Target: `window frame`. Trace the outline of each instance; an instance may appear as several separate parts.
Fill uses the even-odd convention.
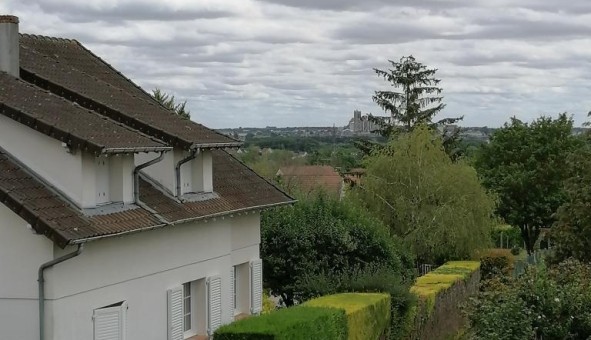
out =
[[[185,339],[192,337],[198,334],[198,329],[195,311],[197,294],[196,293],[196,286],[195,281],[190,281],[182,284],[183,298],[183,337]],[[187,302],[187,298],[190,310],[187,314],[185,307]],[[187,329],[186,320],[187,315],[189,317],[189,321],[190,327]],[[189,296],[185,296],[186,290],[188,286]]]

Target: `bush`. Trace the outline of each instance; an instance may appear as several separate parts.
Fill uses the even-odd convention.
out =
[[[345,294],[330,295],[311,300],[305,303],[305,306],[338,308],[345,310],[348,322],[348,339],[353,340],[377,340],[380,336],[386,332],[390,323],[390,298],[388,294],[366,293],[343,293]]]
[[[514,265],[514,256],[510,250],[504,249],[489,249],[480,255],[481,269],[481,275],[483,280],[488,280],[494,277],[506,275],[509,275]]]
[[[424,276],[418,278],[415,284],[410,290],[419,297],[418,303],[407,310],[404,316],[394,339],[443,339],[458,333],[463,326],[464,322],[459,305],[472,294],[477,292],[480,279],[479,270],[479,262],[471,261],[449,262]]]
[[[520,254],[521,250],[519,247],[515,246],[512,248],[511,249],[511,254],[515,256],[518,256]]]
[[[311,307],[299,306],[297,307],[282,309],[275,312],[257,317],[247,318],[219,328],[214,334],[214,339],[219,340],[304,340],[313,339],[342,340],[347,339],[347,319],[344,310],[332,308]]]
[[[304,276],[298,286],[302,289],[302,297],[306,299],[340,293],[347,292],[368,292],[385,293],[389,294],[391,303],[390,308],[391,322],[388,333],[392,335],[392,339],[397,339],[396,334],[400,334],[400,326],[411,307],[415,305],[415,298],[410,293],[407,285],[400,282],[400,275],[391,269],[386,267],[374,266],[369,266],[363,269],[358,268],[353,270],[336,274],[334,273],[324,273]]]
[[[468,314],[470,321],[470,332],[475,339],[516,339],[520,338],[553,339],[587,339],[591,337],[591,267],[574,260],[568,260],[551,269],[547,269],[543,266],[535,267],[529,267],[527,271],[517,279],[494,285],[495,289],[482,292],[477,300],[474,300],[468,309]]]
[[[378,266],[387,268],[397,276],[396,282],[411,282],[414,277],[414,259],[402,244],[391,238],[383,224],[358,207],[348,202],[342,202],[320,194],[311,198],[304,198],[293,206],[274,209],[263,213],[261,221],[261,256],[263,260],[265,287],[270,289],[272,294],[280,295],[288,307],[296,301],[302,302],[311,296],[300,285],[303,277],[310,275],[335,275],[347,273],[370,266]]]

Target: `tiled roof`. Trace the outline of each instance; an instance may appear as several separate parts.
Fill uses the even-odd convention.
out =
[[[343,179],[337,171],[336,172],[332,166],[306,165],[307,166],[290,166],[280,168],[276,175],[281,177],[282,182],[289,188],[299,190],[307,193],[318,189],[322,189],[328,193],[340,196],[343,186]]]
[[[7,116],[41,132],[77,148],[95,153],[111,153],[137,151],[154,151],[171,149],[163,143],[89,110],[83,108],[66,100],[25,82],[4,72],[0,72],[0,114]]]
[[[104,215],[87,216],[71,205],[57,193],[51,190],[35,176],[26,170],[0,148],[0,201],[28,222],[37,232],[45,235],[61,247],[92,238],[125,234],[168,225],[162,222],[149,211],[139,207]],[[214,150],[213,154],[214,168],[214,186],[219,197],[199,202],[180,203],[164,194],[145,181],[140,182],[140,199],[170,224],[182,222],[188,220],[208,218],[234,212],[253,210],[276,205],[291,203],[293,199],[271,185],[237,160],[222,150]]]
[[[164,142],[183,147],[219,147],[234,143],[231,139],[188,120],[181,119],[155,102],[149,95],[75,41],[22,35],[21,44],[21,80],[0,73],[0,112],[63,141],[83,145],[90,150],[103,150],[142,145],[162,147]],[[32,225],[36,231],[45,235],[61,247],[95,238],[118,235],[156,228],[189,220],[207,218],[231,213],[258,209],[295,202],[292,198],[259,176],[246,166],[223,150],[213,150],[213,185],[216,197],[200,201],[180,203],[142,179],[140,186],[140,200],[147,205],[131,206],[117,212],[90,216],[81,210],[11,156],[0,147],[0,201]],[[41,89],[49,89],[52,94]]]
[[[237,146],[242,143],[190,120],[184,119],[159,104],[149,95],[88,50],[75,40],[63,39],[32,35],[22,34],[20,38],[20,57],[21,77],[28,81],[86,107],[153,136],[173,145],[188,149],[195,147],[214,147]]]

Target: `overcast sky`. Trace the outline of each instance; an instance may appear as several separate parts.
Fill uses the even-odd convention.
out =
[[[374,90],[387,89],[387,84],[376,76],[372,69],[388,67],[387,61],[411,54],[420,62],[438,69],[447,106],[441,117],[465,115],[463,126],[499,126],[513,115],[524,120],[530,120],[543,114],[553,116],[565,111],[575,116],[576,125],[582,124],[591,108],[591,1],[586,0],[391,0],[166,0],[0,0],[0,13],[20,16],[20,32],[75,38],[148,91],[156,87],[187,100],[193,119],[214,128],[246,126],[343,126],[348,122],[354,109],[381,115],[382,111],[370,100]]]

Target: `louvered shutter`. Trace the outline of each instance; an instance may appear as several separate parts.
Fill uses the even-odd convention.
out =
[[[229,298],[230,304],[230,310],[231,320],[233,320],[234,313],[237,307],[236,304],[237,304],[236,297],[235,277],[236,273],[236,268],[237,267],[233,266],[230,271],[230,295],[229,293],[230,299]]]
[[[126,303],[119,306],[96,309],[93,314],[94,332],[94,340],[125,340],[125,317]]]
[[[183,291],[182,286],[173,288],[167,291],[168,301],[168,340],[183,340],[184,327],[183,308]]]
[[[262,310],[262,261],[259,259],[250,262],[250,310],[251,314],[259,314]]]
[[[212,336],[216,329],[221,326],[222,322],[222,281],[220,276],[213,276],[207,278],[206,282],[207,294],[207,305],[208,309],[207,322],[208,327],[207,331],[209,336]]]

